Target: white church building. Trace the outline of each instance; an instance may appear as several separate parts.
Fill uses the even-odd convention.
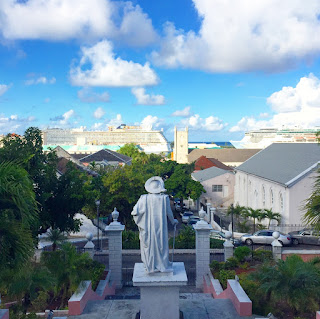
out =
[[[280,213],[282,217],[281,224],[302,224],[302,219],[304,212],[304,201],[311,195],[320,162],[320,147],[318,144],[306,143],[274,143],[259,152],[242,164],[236,168],[234,198],[234,203],[256,209],[270,209],[274,212]]]

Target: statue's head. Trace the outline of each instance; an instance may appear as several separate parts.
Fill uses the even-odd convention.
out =
[[[145,184],[145,188],[148,193],[157,194],[161,193],[162,192],[166,192],[166,190],[164,187],[164,183],[161,177],[157,176],[153,176],[147,180]]]

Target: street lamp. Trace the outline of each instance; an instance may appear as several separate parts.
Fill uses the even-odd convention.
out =
[[[95,201],[95,203],[97,207],[97,221],[98,225],[97,230],[97,248],[96,248],[99,252],[100,248],[99,233],[99,211],[100,201],[99,199]]]
[[[233,228],[234,230],[233,220],[234,206],[232,203],[230,206],[231,210],[231,214],[232,224],[232,240],[233,238]]]

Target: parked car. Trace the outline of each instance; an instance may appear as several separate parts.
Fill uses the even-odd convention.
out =
[[[243,235],[240,239],[242,243],[245,243],[246,245],[259,244],[271,244],[274,240],[274,239],[272,235],[273,234],[274,230],[260,230],[252,234],[247,234]],[[291,243],[291,236],[288,234],[284,234],[280,232],[279,242],[283,245],[290,245]]]
[[[221,231],[215,230],[211,230],[210,233],[210,238],[217,239],[225,241],[227,240],[225,236],[225,233]],[[231,240],[235,246],[239,246],[241,244],[240,240],[234,238],[232,239]]]
[[[185,210],[186,209],[186,205],[184,204],[183,204],[182,208],[180,204],[175,204],[175,211],[180,212]]]
[[[292,239],[292,244],[294,245],[303,244],[320,245],[320,233],[318,230],[308,229],[303,229],[303,230],[292,232],[289,233]]]
[[[197,216],[191,216],[191,218],[190,216],[187,224],[190,225],[196,224],[199,220],[200,222],[200,218]]]
[[[188,223],[189,219],[189,218],[193,216],[193,213],[191,211],[187,211],[183,213],[182,216],[182,222],[184,223]]]

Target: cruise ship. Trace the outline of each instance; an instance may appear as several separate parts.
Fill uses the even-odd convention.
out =
[[[166,155],[172,151],[170,144],[164,136],[162,131],[154,130],[150,127],[130,126],[123,124],[117,127],[109,126],[107,131],[88,131],[84,126],[76,129],[62,129],[56,128],[46,129],[42,131],[42,134],[44,149],[53,148],[59,145],[71,154],[90,154],[102,149],[111,149],[116,151],[122,146],[129,143],[132,143],[136,145],[143,151],[148,154],[153,153],[157,154],[164,153]]]
[[[316,134],[320,131],[320,127],[316,127],[308,129],[296,128],[286,128],[280,129],[272,128],[268,128],[257,130],[250,131],[245,133],[245,137],[240,141],[230,141],[236,148],[257,149],[263,149],[273,143],[317,143],[318,141]]]

